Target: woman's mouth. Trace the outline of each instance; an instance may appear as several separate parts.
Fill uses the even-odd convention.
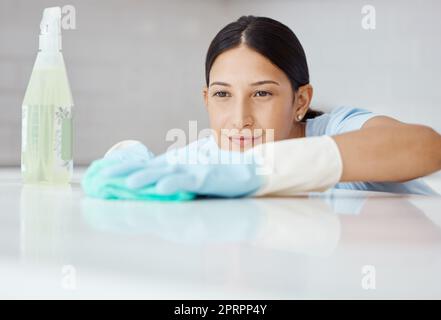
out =
[[[229,141],[233,143],[242,147],[247,146],[253,145],[261,140],[261,136],[253,137],[255,136],[229,136]]]

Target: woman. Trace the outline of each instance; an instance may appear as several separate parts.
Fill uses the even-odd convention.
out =
[[[279,194],[293,194],[306,191],[321,191],[333,186],[337,188],[423,194],[438,194],[417,178],[441,170],[441,136],[428,126],[404,123],[392,118],[376,114],[359,108],[340,107],[327,114],[310,109],[313,92],[309,79],[308,66],[303,48],[294,33],[286,26],[277,21],[264,17],[244,16],[221,29],[211,43],[206,58],[206,85],[202,93],[214,134],[211,138],[196,142],[198,146],[215,144],[219,150],[232,149],[232,153],[259,149],[268,153],[267,145],[273,145],[271,161],[263,156],[263,162],[271,162],[274,170],[265,177],[255,174],[257,160],[241,166],[226,165],[188,164],[173,165],[162,156],[147,162],[126,161],[103,169],[105,177],[126,176],[125,185],[132,190],[156,185],[155,192],[166,195],[181,192],[188,192],[201,195],[228,196]],[[141,155],[149,153],[145,146],[137,145],[120,149],[114,154],[127,159],[141,150]],[[264,143],[274,139],[274,144]]]

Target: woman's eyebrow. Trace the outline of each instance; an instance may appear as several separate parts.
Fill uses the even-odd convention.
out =
[[[256,82],[250,84],[251,86],[255,86],[265,84],[271,83],[274,84],[279,85],[279,83],[275,81],[271,80],[264,80]],[[210,84],[210,87],[214,85],[218,85],[230,87],[231,85],[227,83],[223,82],[222,82],[217,81]]]
[[[227,83],[223,82],[212,82],[210,85],[210,87],[214,85],[219,85],[226,86],[230,87],[231,85]]]
[[[279,85],[279,83],[275,81],[271,80],[264,80],[256,82],[255,82],[249,85],[254,86],[270,83],[274,84]]]

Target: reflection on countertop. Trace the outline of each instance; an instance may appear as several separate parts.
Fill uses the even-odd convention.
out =
[[[435,285],[441,279],[438,271],[441,267],[441,238],[440,197],[405,195],[332,189],[325,192],[303,194],[293,197],[242,199],[203,199],[182,203],[164,202],[108,201],[85,197],[77,183],[63,188],[57,187],[23,185],[17,180],[0,181],[0,198],[3,208],[0,214],[0,237],[3,249],[0,253],[0,295],[9,294],[13,297],[22,297],[25,291],[29,297],[71,295],[77,297],[122,296],[164,298],[325,298],[441,297],[441,288]],[[376,266],[378,278],[376,291],[363,290],[360,284],[365,266]],[[67,291],[60,287],[60,277],[64,276],[66,270],[75,270],[80,284],[75,291]]]

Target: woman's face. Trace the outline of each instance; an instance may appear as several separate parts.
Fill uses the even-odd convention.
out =
[[[312,89],[309,85],[301,87],[296,94],[296,100],[290,81],[284,72],[262,55],[244,45],[224,52],[217,57],[210,71],[209,87],[204,88],[204,96],[205,104],[208,110],[211,128],[215,131],[218,145],[222,149],[238,151],[244,151],[258,144],[268,142],[302,136],[302,124],[295,121],[295,117],[306,113],[312,93]]]

